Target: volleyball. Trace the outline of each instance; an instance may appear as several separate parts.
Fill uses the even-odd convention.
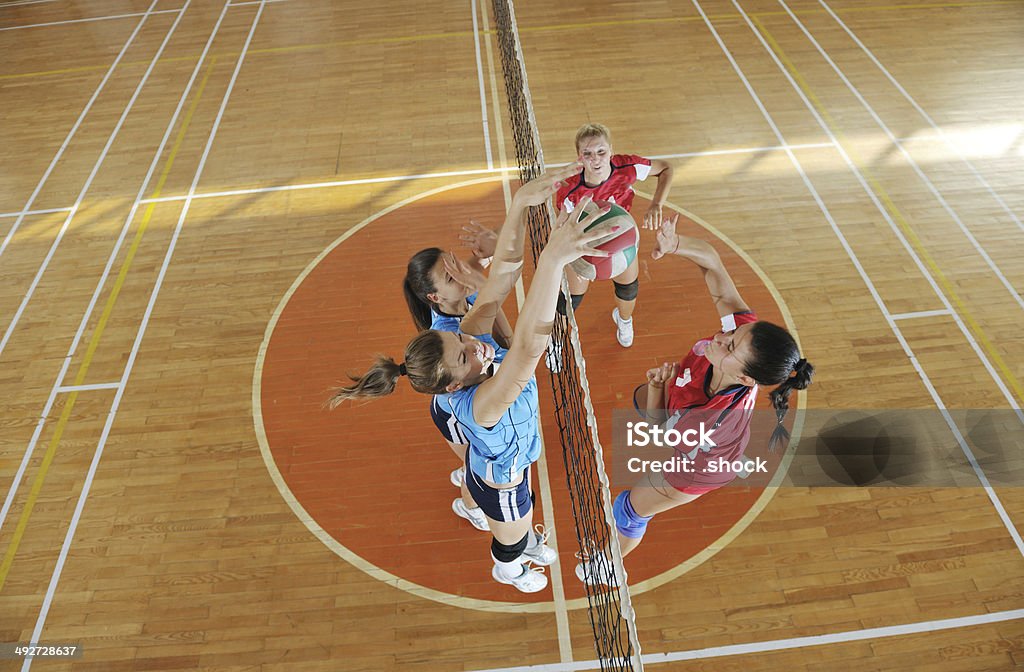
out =
[[[580,277],[590,280],[606,280],[617,276],[626,270],[636,257],[639,238],[639,231],[630,213],[617,204],[599,201],[593,201],[579,211],[578,222],[596,210],[610,206],[611,210],[587,228],[589,229],[606,224],[618,224],[621,228],[593,242],[593,247],[610,252],[608,257],[600,257],[586,255],[572,262],[570,266]]]

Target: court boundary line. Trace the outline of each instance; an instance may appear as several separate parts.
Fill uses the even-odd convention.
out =
[[[119,386],[116,391],[97,446],[55,567],[52,574],[38,619],[31,638],[32,643],[39,641],[71,544],[109,435],[115,419],[157,299],[172,258],[191,201],[185,201],[137,332]],[[226,90],[189,190],[194,191],[201,177],[207,160],[249,46],[263,12],[265,0],[261,0]],[[22,672],[29,672],[33,658],[27,658],[22,667]],[[222,12],[222,18],[226,13],[230,3],[225,3]]]
[[[84,107],[53,158],[43,174],[21,212],[31,210],[33,204],[83,122],[125,54],[136,38],[152,12],[160,0],[154,0],[137,25],[110,66]],[[16,220],[0,243],[0,258],[4,254],[11,240],[21,224],[25,215],[20,215]]]
[[[805,25],[793,12],[784,0],[777,0],[808,39],[875,122],[883,131],[890,141],[900,152],[924,184],[975,249],[1022,310],[1024,310],[1024,299],[962,220],[960,216],[929,177],[925,174],[917,162],[871,105],[811,33]]]
[[[951,315],[950,311],[945,309],[937,309],[935,310],[930,310],[909,312],[905,313],[891,314],[891,317],[895,320],[917,319],[938,316],[947,316]]]
[[[115,20],[140,16],[145,15],[145,12],[136,12],[117,15],[107,15],[41,23],[3,27],[0,27],[0,32],[24,29],[45,27],[92,22],[107,20]],[[173,13],[183,11],[180,9],[171,9],[167,10],[157,10],[149,13],[155,15]]]
[[[193,199],[230,197],[282,191],[289,191],[408,181],[419,179],[437,179],[451,177],[462,177],[518,171],[518,165],[488,169],[473,169],[461,171],[450,171],[346,180],[342,180],[228,190],[213,192],[202,192],[194,195]],[[786,147],[778,146],[766,146],[764,147],[738,148],[719,150],[708,150],[675,154],[653,155],[648,158],[659,159],[695,158],[726,155],[785,151]],[[144,199],[143,204],[179,201],[186,200],[186,195]],[[805,143],[788,146],[792,149],[808,149],[833,147],[833,143]],[[546,164],[549,168],[560,167],[569,164],[563,162]]]
[[[970,171],[995,199],[1016,224],[1024,231],[1024,224],[996,191],[968,159],[947,136],[943,130],[888,70],[873,53],[832,9],[824,0],[817,0],[825,10],[843,29],[854,42],[881,71],[890,82],[915,109],[928,124],[938,133],[939,137],[967,166]]]
[[[493,169],[494,165],[491,147],[488,107],[486,101],[480,43],[480,33],[478,25],[477,0],[469,0],[471,6],[475,59],[477,74],[482,122],[487,169]]]
[[[876,303],[913,367],[933,400],[972,467],[1004,526],[1015,544],[1020,554],[1024,555],[1024,542],[980,466],[927,374],[886,306],[873,282],[867,274],[854,251],[797,158],[790,150],[786,152],[815,202],[832,229]],[[714,38],[780,143],[785,144],[785,138],[749,81],[702,8],[699,0],[691,0]],[[799,94],[820,124],[834,140],[830,129],[822,123],[816,112],[793,82],[785,68],[781,67],[776,54],[765,44],[764,39],[747,18],[747,24],[792,86]],[[876,197],[863,181],[859,171],[853,171],[870,197],[877,203]],[[947,299],[933,284],[934,289],[947,309],[953,311]],[[730,1],[746,17],[745,13],[735,0]],[[835,148],[849,161],[839,144]],[[925,273],[919,259],[914,255],[920,270]],[[894,232],[899,234],[898,228],[892,225]],[[898,236],[906,247],[905,238]]]
[[[649,653],[642,656],[645,665],[654,665],[675,662],[780,651],[799,648],[829,645],[958,629],[1024,619],[1024,608],[976,615],[879,627],[825,634],[720,646],[701,649],[660,653]],[[595,660],[574,663],[567,666],[563,664],[543,664],[513,667],[480,669],[473,672],[575,672],[600,669],[600,662]]]
[[[116,123],[92,168],[76,199],[58,232],[14,315],[0,339],[0,356],[4,352],[25,309],[32,298],[37,287],[85,198],[117,137],[156,66],[160,57],[176,31],[186,11],[183,7],[165,35],[138,84]],[[19,219],[9,232],[4,244],[11,238],[23,219]],[[153,0],[150,9],[156,6],[159,0]],[[144,18],[140,23],[139,28],[145,22]],[[4,247],[0,245],[0,255]]]

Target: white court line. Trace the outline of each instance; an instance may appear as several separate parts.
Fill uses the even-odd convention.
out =
[[[559,654],[559,659],[563,664],[573,661],[571,637],[561,562],[556,562],[549,567]],[[489,80],[491,91],[499,160],[503,166],[508,164],[495,64],[488,11],[485,0],[480,0],[482,21],[484,28]],[[551,481],[547,463],[547,447],[542,430],[540,434],[541,456],[537,461],[538,483],[541,499],[545,503],[543,516],[545,529],[550,533],[547,544],[557,552],[559,548],[559,540],[555,522]],[[511,203],[510,174],[504,171],[501,180],[506,213]],[[526,296],[521,274],[515,284],[517,309],[521,312]],[[476,0],[471,0],[476,7]],[[475,32],[477,27],[474,21]]]
[[[332,181],[208,192],[195,194],[191,199],[218,198],[286,191],[290,191],[406,181],[412,180],[492,174],[519,171],[517,166],[458,171],[452,171],[336,181]],[[674,154],[652,155],[647,158],[658,159],[696,158],[726,155],[760,153],[790,149],[832,148],[834,143],[817,143],[797,144],[786,146],[773,146],[700,151]],[[142,204],[175,202],[186,200],[188,196],[181,195],[144,199]],[[560,167],[568,164],[564,162],[546,164],[548,168]]]
[[[65,207],[63,208],[56,208],[36,210],[25,210],[14,212],[0,213],[0,218],[20,217],[43,214],[66,212],[70,212],[73,208],[69,207]]]
[[[475,55],[480,101],[487,167],[489,170],[494,168],[491,146],[488,113],[485,91],[482,65],[476,0],[470,0],[474,38]],[[496,114],[500,114],[500,110],[495,109]]]
[[[45,622],[85,504],[107,440],[136,359],[157,299],[192,200],[186,200],[173,234],[148,302],[109,413],[104,426],[58,558],[31,638],[31,642],[39,642]],[[190,193],[194,193],[202,174],[225,110],[263,11],[265,2],[261,2],[255,16],[223,98],[190,188]],[[29,672],[32,661],[31,657],[23,663],[22,672]],[[222,19],[229,5],[225,4],[221,16]]]
[[[931,381],[921,365],[861,263],[797,158],[791,151],[787,151],[788,156],[858,272],[915,370],[919,376],[972,467],[997,513],[1020,553],[1024,556],[1024,542],[991,485]],[[914,252],[879,202],[830,130],[804,95],[736,0],[731,0],[759,41],[830,138],[863,188],[886,219],[933,288],[983,362],[987,364],[990,372],[999,387],[1006,389],[964,327],[962,322]],[[785,144],[785,138],[724,43],[697,0],[691,0],[718,44],[771,128],[780,144]],[[1020,418],[1024,419],[1011,396],[1007,396]]]
[[[1020,619],[1024,618],[1024,608],[978,615],[937,620],[820,635],[799,637],[705,648],[696,650],[646,654],[641,657],[645,666],[675,662],[760,653],[849,642],[861,641],[971,627]],[[578,672],[600,669],[600,661],[592,660],[568,664],[545,664],[478,670],[474,672]]]
[[[926,184],[929,191],[939,202],[977,252],[985,261],[990,269],[1015,300],[1020,308],[1024,310],[1024,300],[995,262],[963,222],[958,214],[952,207],[887,125],[883,121],[872,107],[808,30],[801,20],[794,14],[784,0],[777,0],[834,71],[853,94],[908,162],[920,179]]]
[[[841,19],[824,0],[818,0],[827,13],[840,25],[847,34],[879,69],[921,116],[939,135],[949,149],[953,150],[988,192],[1019,227],[1024,231],[1024,224],[975,167],[948,137],[944,131],[936,123],[865,45]]]
[[[115,15],[108,15],[93,17],[49,22],[5,27],[0,28],[0,32],[23,29],[44,27],[110,20],[129,18],[146,15],[142,12]],[[169,10],[161,10],[150,12],[149,15],[154,15],[180,12],[180,9],[171,9]]]
[[[936,310],[932,310],[893,314],[891,316],[893,320],[897,320],[914,319],[937,316],[950,315],[950,311],[945,309],[938,309]]]
[[[112,131],[65,220],[14,315],[0,340],[0,354],[2,354],[43,275],[47,269],[73,219],[92,184],[117,136],[162,54],[181,21],[184,15],[183,11],[178,13],[177,17],[165,36]],[[17,226],[19,219],[8,235],[8,240]],[[150,9],[156,6],[158,0],[153,0]],[[139,23],[140,27],[145,19]]]
[[[62,386],[57,387],[57,392],[62,393],[90,391],[112,389],[116,389],[120,386],[120,382],[113,382],[109,383],[87,384],[80,385]],[[102,287],[103,282],[101,281],[100,286]]]
[[[122,230],[108,259],[106,266],[89,303],[63,362],[55,382],[41,414],[18,469],[12,481],[0,511],[0,529],[2,529],[26,470],[50,413],[68,370],[75,352],[87,327],[88,321],[100,296],[101,292],[125,237],[128,229],[127,223]],[[185,10],[191,0],[187,0],[170,31],[165,39],[164,44],[173,32],[174,28],[184,15]],[[159,156],[167,139],[166,135],[156,156]],[[154,169],[151,165],[150,172],[147,176],[147,182]],[[212,35],[206,48],[208,48],[213,39]],[[129,217],[134,217],[134,207]],[[171,124],[176,120],[172,118]],[[179,111],[181,106],[179,102]]]
[[[75,134],[124,55],[153,11],[159,0],[153,0],[147,12],[143,14],[141,19],[116,57],[75,122],[26,203],[22,211],[30,211],[33,204]],[[16,220],[0,245],[0,257],[4,253],[11,239],[20,226],[25,215],[20,215]]]
[[[4,3],[0,4],[0,10],[10,7],[47,3],[51,2],[55,2],[57,0],[19,0],[17,1]]]

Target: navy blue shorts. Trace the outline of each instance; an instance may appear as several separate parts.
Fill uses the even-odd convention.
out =
[[[437,395],[431,398],[430,407],[430,413],[435,425],[447,441],[454,444],[467,445],[469,442],[461,425],[451,412],[446,402],[444,403],[439,403]]]
[[[533,498],[530,471],[528,467],[524,478],[517,486],[501,489],[494,488],[467,468],[466,475],[466,485],[472,497],[487,517],[497,521],[506,522],[513,522],[521,519],[529,514],[533,506]]]

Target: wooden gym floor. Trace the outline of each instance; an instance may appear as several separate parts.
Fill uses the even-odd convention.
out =
[[[404,389],[396,398],[328,413],[319,408],[325,387],[378,351],[397,353],[412,330],[396,286],[407,257],[422,246],[454,246],[459,225],[471,218],[498,225],[515,156],[489,4],[480,2],[125,0],[1,0],[0,5],[0,527],[0,642],[71,642],[84,648],[78,660],[32,660],[38,670],[514,670],[540,672],[596,668],[590,626],[572,570],[573,533],[555,436],[537,470],[538,519],[554,527],[562,561],[551,570],[552,587],[537,596],[522,596],[489,580],[486,538],[450,513],[452,459],[427,419],[426,400]],[[800,403],[807,408],[1017,408],[1024,400],[1024,213],[1024,6],[1016,0],[966,2],[850,0],[520,3],[515,5],[541,141],[549,163],[571,160],[573,130],[588,119],[611,126],[616,150],[667,158],[678,170],[669,202],[726,254],[747,296],[763,316],[791,325],[819,375]],[[646,667],[656,670],[1004,670],[1024,665],[1024,491],[966,488],[728,489],[657,519],[628,564]],[[635,348],[622,351],[613,341],[610,288],[596,285],[578,314],[599,424],[626,401],[643,372],[714,329],[697,276],[670,262],[644,263]],[[21,660],[1,660],[0,670],[29,669]]]

